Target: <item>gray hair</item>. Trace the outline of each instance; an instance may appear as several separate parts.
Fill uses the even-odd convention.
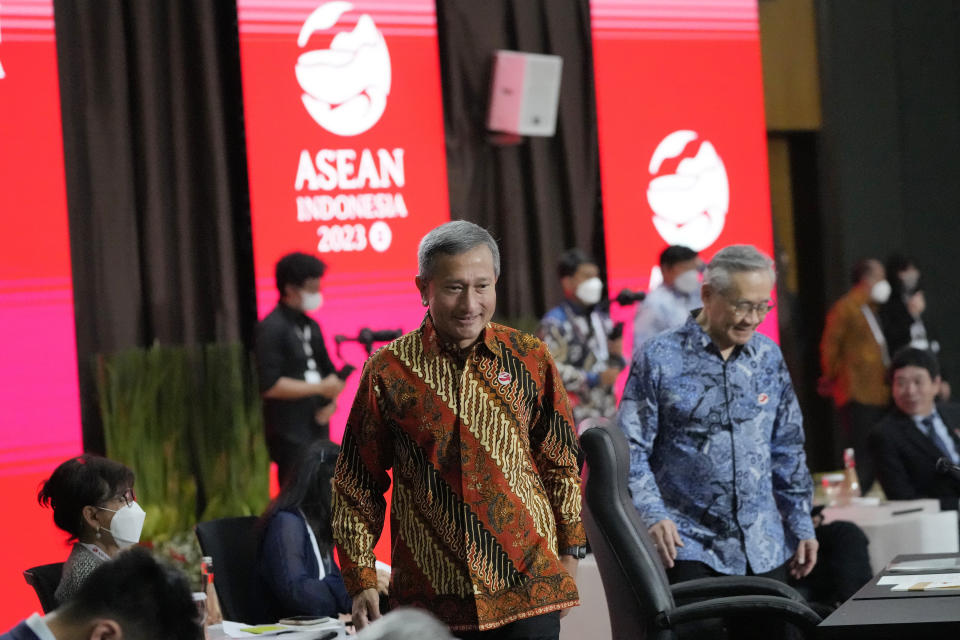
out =
[[[425,611],[412,608],[403,607],[392,611],[362,630],[356,637],[357,640],[454,640],[448,628],[434,616]]]
[[[722,294],[728,292],[732,286],[732,274],[742,272],[764,271],[770,275],[771,281],[775,282],[776,277],[772,260],[752,245],[731,245],[722,249],[715,255],[707,266],[704,276],[703,283],[710,286],[712,290]]]
[[[462,220],[456,220],[441,225],[431,230],[421,239],[418,250],[418,259],[419,275],[422,281],[431,281],[433,274],[433,269],[438,255],[459,255],[481,245],[487,246],[492,254],[495,276],[500,277],[500,254],[496,242],[488,231],[473,223]]]

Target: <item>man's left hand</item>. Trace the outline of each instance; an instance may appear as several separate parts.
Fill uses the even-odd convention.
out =
[[[808,575],[812,570],[816,563],[819,544],[815,538],[800,540],[798,546],[793,558],[790,561],[789,571],[791,576],[796,579],[800,579]]]
[[[576,582],[579,559],[571,555],[560,555],[560,561],[562,566],[574,580]],[[562,618],[569,614],[572,608],[567,608],[560,611],[560,618]]]

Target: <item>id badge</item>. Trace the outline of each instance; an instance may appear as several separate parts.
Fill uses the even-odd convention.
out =
[[[314,384],[318,384],[321,382],[322,378],[319,372],[315,370],[307,370],[304,374],[304,380],[308,383]]]

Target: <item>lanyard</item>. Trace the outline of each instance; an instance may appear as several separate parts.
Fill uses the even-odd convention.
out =
[[[318,579],[323,580],[326,575],[325,566],[323,558],[321,555],[315,535],[302,509],[298,509],[300,515],[303,519],[312,547],[317,559],[319,567],[319,572]]]
[[[309,324],[301,329],[300,327],[295,325],[294,329],[298,337],[301,339],[303,347],[303,351],[307,359],[307,371],[317,371],[317,367],[316,362],[313,356],[313,351],[311,343],[312,332]]]
[[[876,317],[868,305],[865,304],[861,306],[861,310],[882,353],[883,364],[887,367],[890,365],[890,357],[885,339]]]

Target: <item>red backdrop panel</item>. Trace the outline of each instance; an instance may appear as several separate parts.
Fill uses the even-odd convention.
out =
[[[412,330],[418,326],[425,313],[414,285],[417,243],[429,229],[449,219],[435,7],[431,0],[327,2],[240,0],[238,5],[258,307],[261,319],[278,302],[273,277],[274,264],[282,255],[295,250],[319,254],[329,267],[323,282],[324,305],[316,314],[335,362],[361,365],[367,354],[357,344],[345,343],[338,358],[333,341],[334,335],[356,336],[360,328]],[[331,437],[339,442],[359,378],[355,373],[348,382],[331,425]],[[388,560],[389,533],[383,533],[377,555]]]
[[[64,544],[66,535],[54,528],[51,512],[38,506],[36,499],[37,486],[61,460],[81,452],[81,439],[69,244],[62,148],[60,109],[52,1],[4,0],[0,5],[0,494],[10,519],[0,535],[0,594],[0,632],[41,607],[31,588],[23,580],[21,572],[30,566],[64,560],[69,550]]]
[[[770,209],[758,20],[756,0],[635,0],[592,0],[591,7],[606,247],[610,285],[614,292],[623,287],[645,290],[658,281],[657,257],[668,244],[684,244],[700,252],[705,261],[726,244],[751,243],[772,257],[773,241]],[[627,322],[625,352],[631,353],[633,309],[614,308],[614,315]],[[777,338],[776,314],[770,314],[760,330]]]

